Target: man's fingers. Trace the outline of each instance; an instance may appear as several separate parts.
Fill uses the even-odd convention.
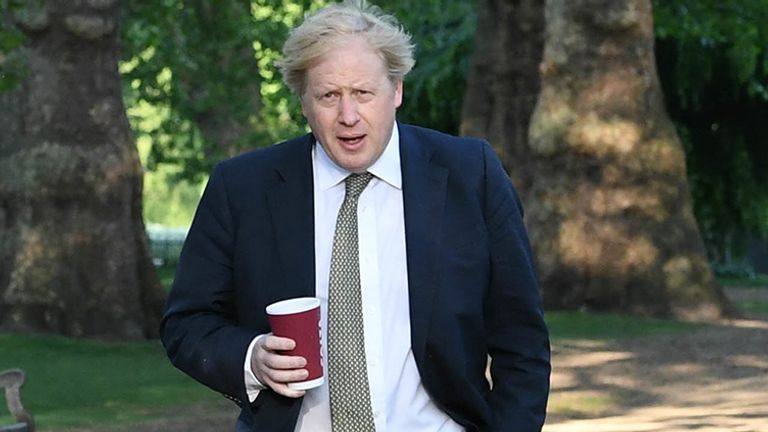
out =
[[[268,369],[263,371],[268,380],[275,383],[287,383],[301,381],[305,380],[308,376],[308,371],[304,369],[280,370],[272,369]]]
[[[282,355],[281,351],[289,350],[295,348],[295,342],[291,339],[268,335],[261,342],[260,347],[257,347],[256,357],[257,362],[270,369],[298,369],[306,366],[306,361],[303,357],[297,356],[290,356]]]
[[[277,393],[287,397],[297,398],[304,395],[306,391],[290,389],[287,384],[291,382],[304,381],[308,376],[308,371],[304,368],[307,363],[303,357],[284,355],[280,352],[295,348],[295,342],[290,339],[267,335],[257,343],[252,360],[252,370],[258,379]]]
[[[273,391],[281,395],[292,398],[297,398],[303,396],[307,392],[304,390],[298,390],[290,389],[286,384],[274,383],[270,386]]]
[[[265,350],[272,351],[283,351],[290,350],[295,348],[295,343],[292,339],[275,336],[270,334],[264,337],[261,341],[261,345]]]
[[[306,392],[303,390],[295,390],[288,387],[288,383],[305,380],[309,374],[307,370],[294,368],[286,369],[282,369],[266,367],[262,367],[259,371],[260,379],[265,384],[277,393],[287,397],[296,398],[303,396]],[[287,363],[280,362],[279,358],[288,359],[299,359],[302,364],[306,363],[302,357],[288,357],[271,354],[267,357],[279,359],[275,362],[279,365]],[[266,362],[261,365],[266,366]]]
[[[307,363],[305,358],[296,356],[284,356],[272,354],[263,356],[262,363],[267,369],[284,370],[293,370],[303,368],[305,367]]]

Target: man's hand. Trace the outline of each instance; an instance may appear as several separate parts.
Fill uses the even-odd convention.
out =
[[[287,383],[305,380],[309,374],[305,367],[307,362],[305,358],[298,356],[289,356],[283,355],[279,352],[295,348],[295,343],[292,339],[279,337],[269,334],[259,340],[255,345],[251,360],[251,368],[257,379],[277,393],[287,397],[296,398],[305,395],[305,390],[293,390],[288,387]]]

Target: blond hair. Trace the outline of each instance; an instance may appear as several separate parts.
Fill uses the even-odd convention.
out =
[[[305,88],[307,71],[318,59],[331,50],[340,39],[351,36],[361,36],[380,55],[386,66],[388,77],[393,83],[402,80],[415,64],[413,53],[414,47],[410,36],[393,16],[384,14],[380,8],[369,4],[364,0],[349,0],[341,4],[330,5],[307,17],[302,24],[292,30],[283,47],[283,58],[276,62],[286,84],[295,94],[301,95]]]

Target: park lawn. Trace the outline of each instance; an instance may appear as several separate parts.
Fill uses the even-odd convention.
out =
[[[547,410],[548,417],[556,415],[571,418],[593,418],[602,416],[609,411],[625,404],[625,401],[619,395],[604,391],[597,391],[593,390],[581,391],[556,392],[552,392],[548,401]]]
[[[744,301],[740,301],[736,302],[736,306],[742,311],[748,313],[762,315],[768,315],[768,302],[751,300]]]
[[[33,414],[39,430],[44,431],[67,426],[87,426],[103,424],[124,424],[150,419],[175,406],[182,406],[205,401],[219,401],[221,396],[205,388],[171,366],[159,342],[109,343],[71,339],[55,336],[25,336],[0,333],[0,370],[15,367],[21,367],[27,374],[27,382],[22,389],[22,396],[25,407]],[[0,395],[0,425],[10,423],[11,419],[4,407],[4,397]]]
[[[757,274],[751,277],[726,277],[728,276],[718,277],[718,282],[721,286],[726,287],[749,288],[763,288],[768,289],[768,275],[764,274]]]
[[[601,314],[572,311],[549,311],[545,316],[551,335],[551,339],[555,343],[567,340],[581,339],[596,340],[615,339],[677,333],[694,329],[698,324],[672,320],[623,316],[612,314]]]

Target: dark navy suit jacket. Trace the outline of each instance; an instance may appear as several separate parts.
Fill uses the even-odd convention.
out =
[[[414,355],[424,386],[438,406],[469,431],[541,431],[549,389],[549,344],[531,252],[522,220],[521,206],[511,183],[490,146],[482,140],[455,137],[399,123],[412,343]],[[243,382],[243,365],[248,345],[254,337],[270,331],[264,310],[267,304],[283,299],[315,295],[313,182],[311,152],[314,139],[309,135],[251,152],[219,164],[212,173],[187,238],[161,326],[162,341],[174,365],[202,383],[238,402],[242,408],[238,425],[254,431],[293,431],[301,401],[262,390],[255,402],[249,405]],[[492,358],[492,388],[484,375],[488,353]]]

